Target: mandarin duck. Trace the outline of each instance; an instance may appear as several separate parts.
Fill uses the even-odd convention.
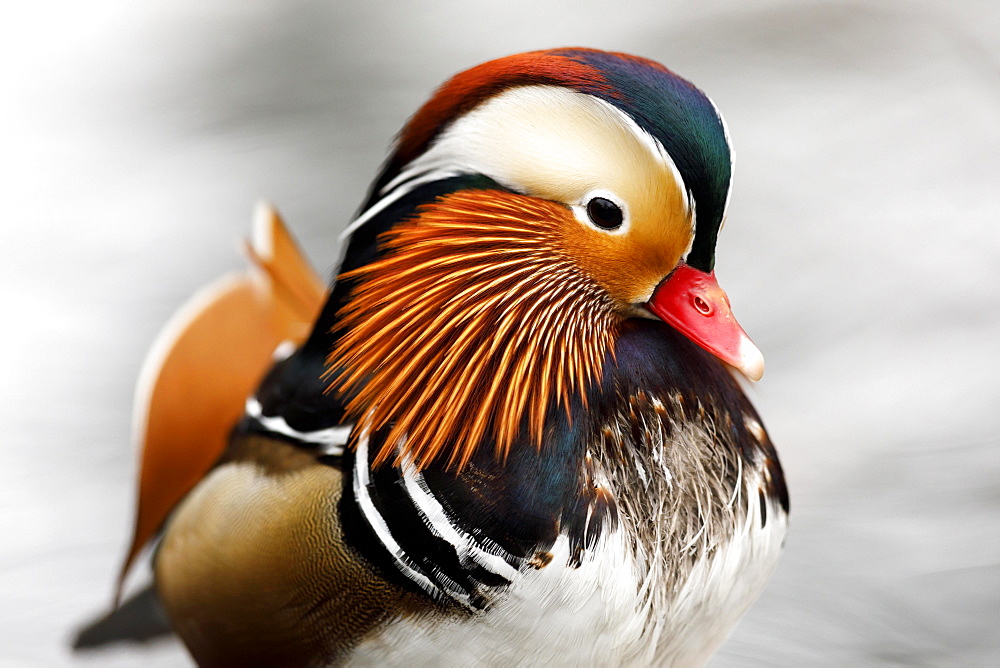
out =
[[[137,420],[143,451],[136,527],[122,576],[155,535],[154,584],[174,630],[201,665],[482,664],[691,665],[705,662],[763,587],[784,542],[788,501],[782,470],[762,422],[735,376],[760,379],[764,360],[735,319],[714,274],[715,247],[731,191],[731,149],[724,120],[702,91],[656,62],[620,53],[574,48],[525,53],[488,62],[453,77],[408,121],[343,241],[344,257],[329,290],[316,276],[273,209],[262,209],[248,251],[254,270],[201,293],[167,329],[140,383]]]

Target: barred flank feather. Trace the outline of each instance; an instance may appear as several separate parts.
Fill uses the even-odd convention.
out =
[[[481,190],[453,193],[423,207],[416,217],[398,224],[381,238],[384,253],[378,260],[339,277],[357,282],[349,299],[338,315],[342,335],[328,358],[332,390],[348,398],[347,412],[371,433],[392,425],[375,464],[393,457],[410,457],[421,467],[446,454],[448,466],[461,470],[486,436],[493,438],[497,456],[505,457],[526,418],[530,442],[540,448],[547,410],[556,402],[569,413],[571,397],[577,396],[585,403],[587,386],[600,380],[602,361],[610,348],[617,319],[609,295],[569,260],[565,243],[578,225],[569,209],[559,204],[506,192]],[[395,449],[405,439],[402,453]]]

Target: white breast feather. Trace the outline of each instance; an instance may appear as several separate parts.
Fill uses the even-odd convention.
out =
[[[553,558],[547,567],[528,571],[511,585],[506,595],[493,608],[468,618],[419,617],[395,619],[382,633],[362,643],[351,657],[349,665],[459,666],[480,665],[526,666],[545,665],[697,665],[705,663],[760,592],[777,559],[786,530],[786,513],[775,503],[767,501],[767,524],[762,528],[757,489],[762,482],[759,472],[746,475],[735,503],[744,504],[746,518],[732,539],[694,565],[689,575],[664,609],[642,604],[641,588],[657,586],[638,567],[630,543],[620,529],[605,535],[577,568],[569,566],[569,540],[562,535],[552,549]]]

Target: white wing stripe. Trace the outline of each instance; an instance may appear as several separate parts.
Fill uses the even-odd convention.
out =
[[[385,520],[373,503],[368,490],[370,482],[368,460],[368,449],[369,435],[366,428],[359,435],[359,440],[355,455],[353,489],[355,497],[364,517],[380,541],[392,556],[400,572],[423,589],[434,598],[439,598],[443,593],[470,610],[477,609],[472,603],[469,595],[462,590],[459,585],[442,574],[439,574],[445,588],[434,582],[415,564],[408,557],[394,538]]]
[[[310,432],[301,432],[289,426],[284,418],[280,416],[264,416],[261,403],[255,397],[251,397],[246,400],[245,410],[246,414],[255,420],[262,426],[269,431],[296,439],[305,443],[323,446],[325,454],[338,456],[342,455],[354,426],[353,424],[342,425]]]
[[[432,532],[452,545],[461,558],[471,559],[487,570],[510,581],[520,573],[500,555],[491,553],[479,547],[471,536],[459,530],[450,520],[444,508],[433,495],[423,477],[417,470],[411,460],[406,460],[402,467],[403,478],[405,487],[416,507],[427,523]]]

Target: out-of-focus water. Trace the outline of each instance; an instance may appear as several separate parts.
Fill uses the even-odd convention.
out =
[[[771,585],[714,661],[718,664],[996,664],[1000,659],[1000,217],[1000,6],[995,2],[761,3],[507,3],[474,3],[104,2],[41,3],[13,11],[1,29],[3,210],[0,300],[3,316],[0,421],[0,664],[185,665],[187,657],[173,641],[73,658],[66,645],[74,626],[107,603],[131,519],[133,453],[129,444],[131,390],[145,351],[168,316],[196,288],[241,264],[234,242],[247,232],[251,207],[262,196],[278,204],[317,266],[328,272],[337,258],[336,236],[360,201],[395,131],[434,87],[453,72],[498,55],[551,46],[583,45],[634,52],[662,61],[712,94],[728,121],[736,147],[736,188],[719,251],[718,272],[743,323],[765,353],[769,371],[752,393],[780,450],[792,493],[792,524],[785,554]]]

